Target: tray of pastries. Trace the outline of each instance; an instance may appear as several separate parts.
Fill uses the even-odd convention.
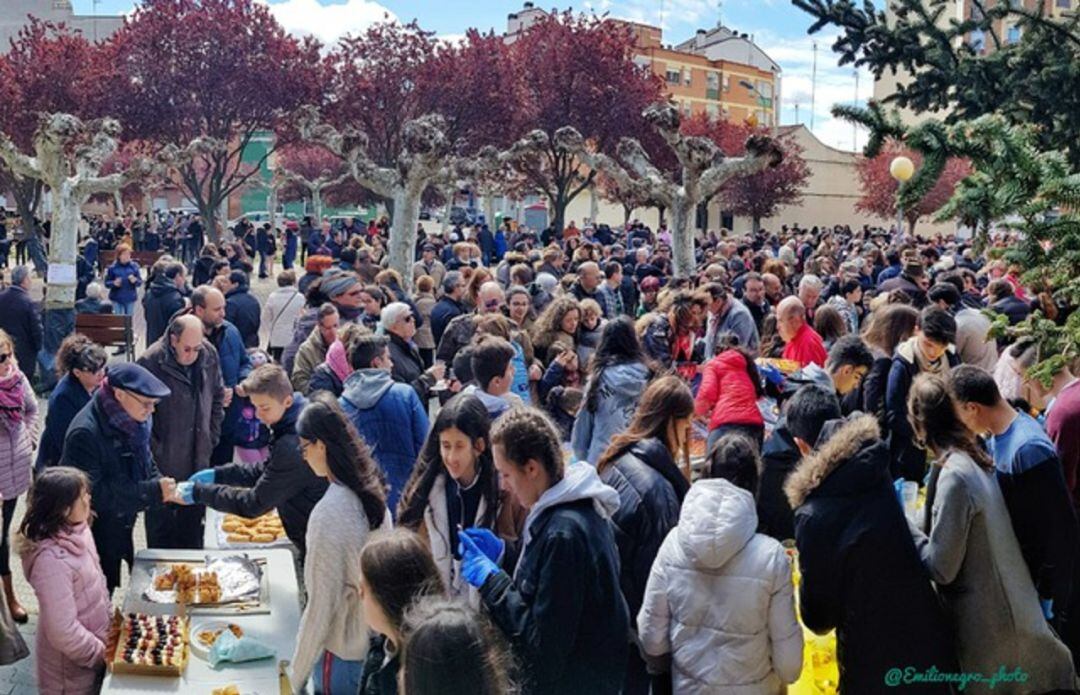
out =
[[[261,592],[263,570],[259,563],[245,556],[238,555],[211,559],[201,562],[168,562],[155,564],[150,570],[150,580],[143,593],[144,597],[152,603],[179,604],[190,606],[216,605],[244,601],[258,600]]]
[[[221,515],[217,531],[219,547],[227,548],[232,547],[277,547],[288,546],[290,542],[286,534],[279,516],[275,510],[255,518],[248,518],[232,514]]]
[[[109,669],[115,673],[156,676],[180,677],[187,664],[189,653],[189,625],[187,617],[152,615],[137,613],[122,614],[118,610],[114,616],[108,652],[111,656],[108,662]]]

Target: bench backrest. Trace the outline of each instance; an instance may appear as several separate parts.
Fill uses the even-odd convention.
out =
[[[128,347],[133,341],[131,316],[110,314],[76,314],[75,331],[84,334],[91,340],[105,347],[120,346]]]

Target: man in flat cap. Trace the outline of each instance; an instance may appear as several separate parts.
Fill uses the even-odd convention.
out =
[[[134,555],[132,532],[138,512],[175,499],[176,484],[173,478],[162,477],[152,457],[150,445],[153,412],[159,401],[170,395],[170,389],[143,367],[132,362],[109,366],[106,378],[89,403],[75,416],[66,435],[61,464],[84,470],[91,482],[92,508],[95,513],[92,530],[101,564],[110,593],[119,585],[121,560],[126,561],[131,570]]]

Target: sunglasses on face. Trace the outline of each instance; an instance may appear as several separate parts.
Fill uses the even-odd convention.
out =
[[[6,363],[9,357],[11,357],[11,353],[3,353],[5,354],[0,354],[0,364],[2,364]]]

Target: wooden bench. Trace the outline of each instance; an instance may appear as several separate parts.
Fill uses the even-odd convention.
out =
[[[75,331],[84,335],[91,340],[105,347],[123,347],[128,361],[134,360],[135,354],[134,335],[132,321],[133,316],[125,315],[103,314],[76,314]]]
[[[139,264],[142,269],[148,271],[151,266],[159,260],[164,253],[163,251],[132,251],[132,259]],[[117,255],[115,250],[103,250],[99,252],[99,264],[103,273],[115,260]]]

